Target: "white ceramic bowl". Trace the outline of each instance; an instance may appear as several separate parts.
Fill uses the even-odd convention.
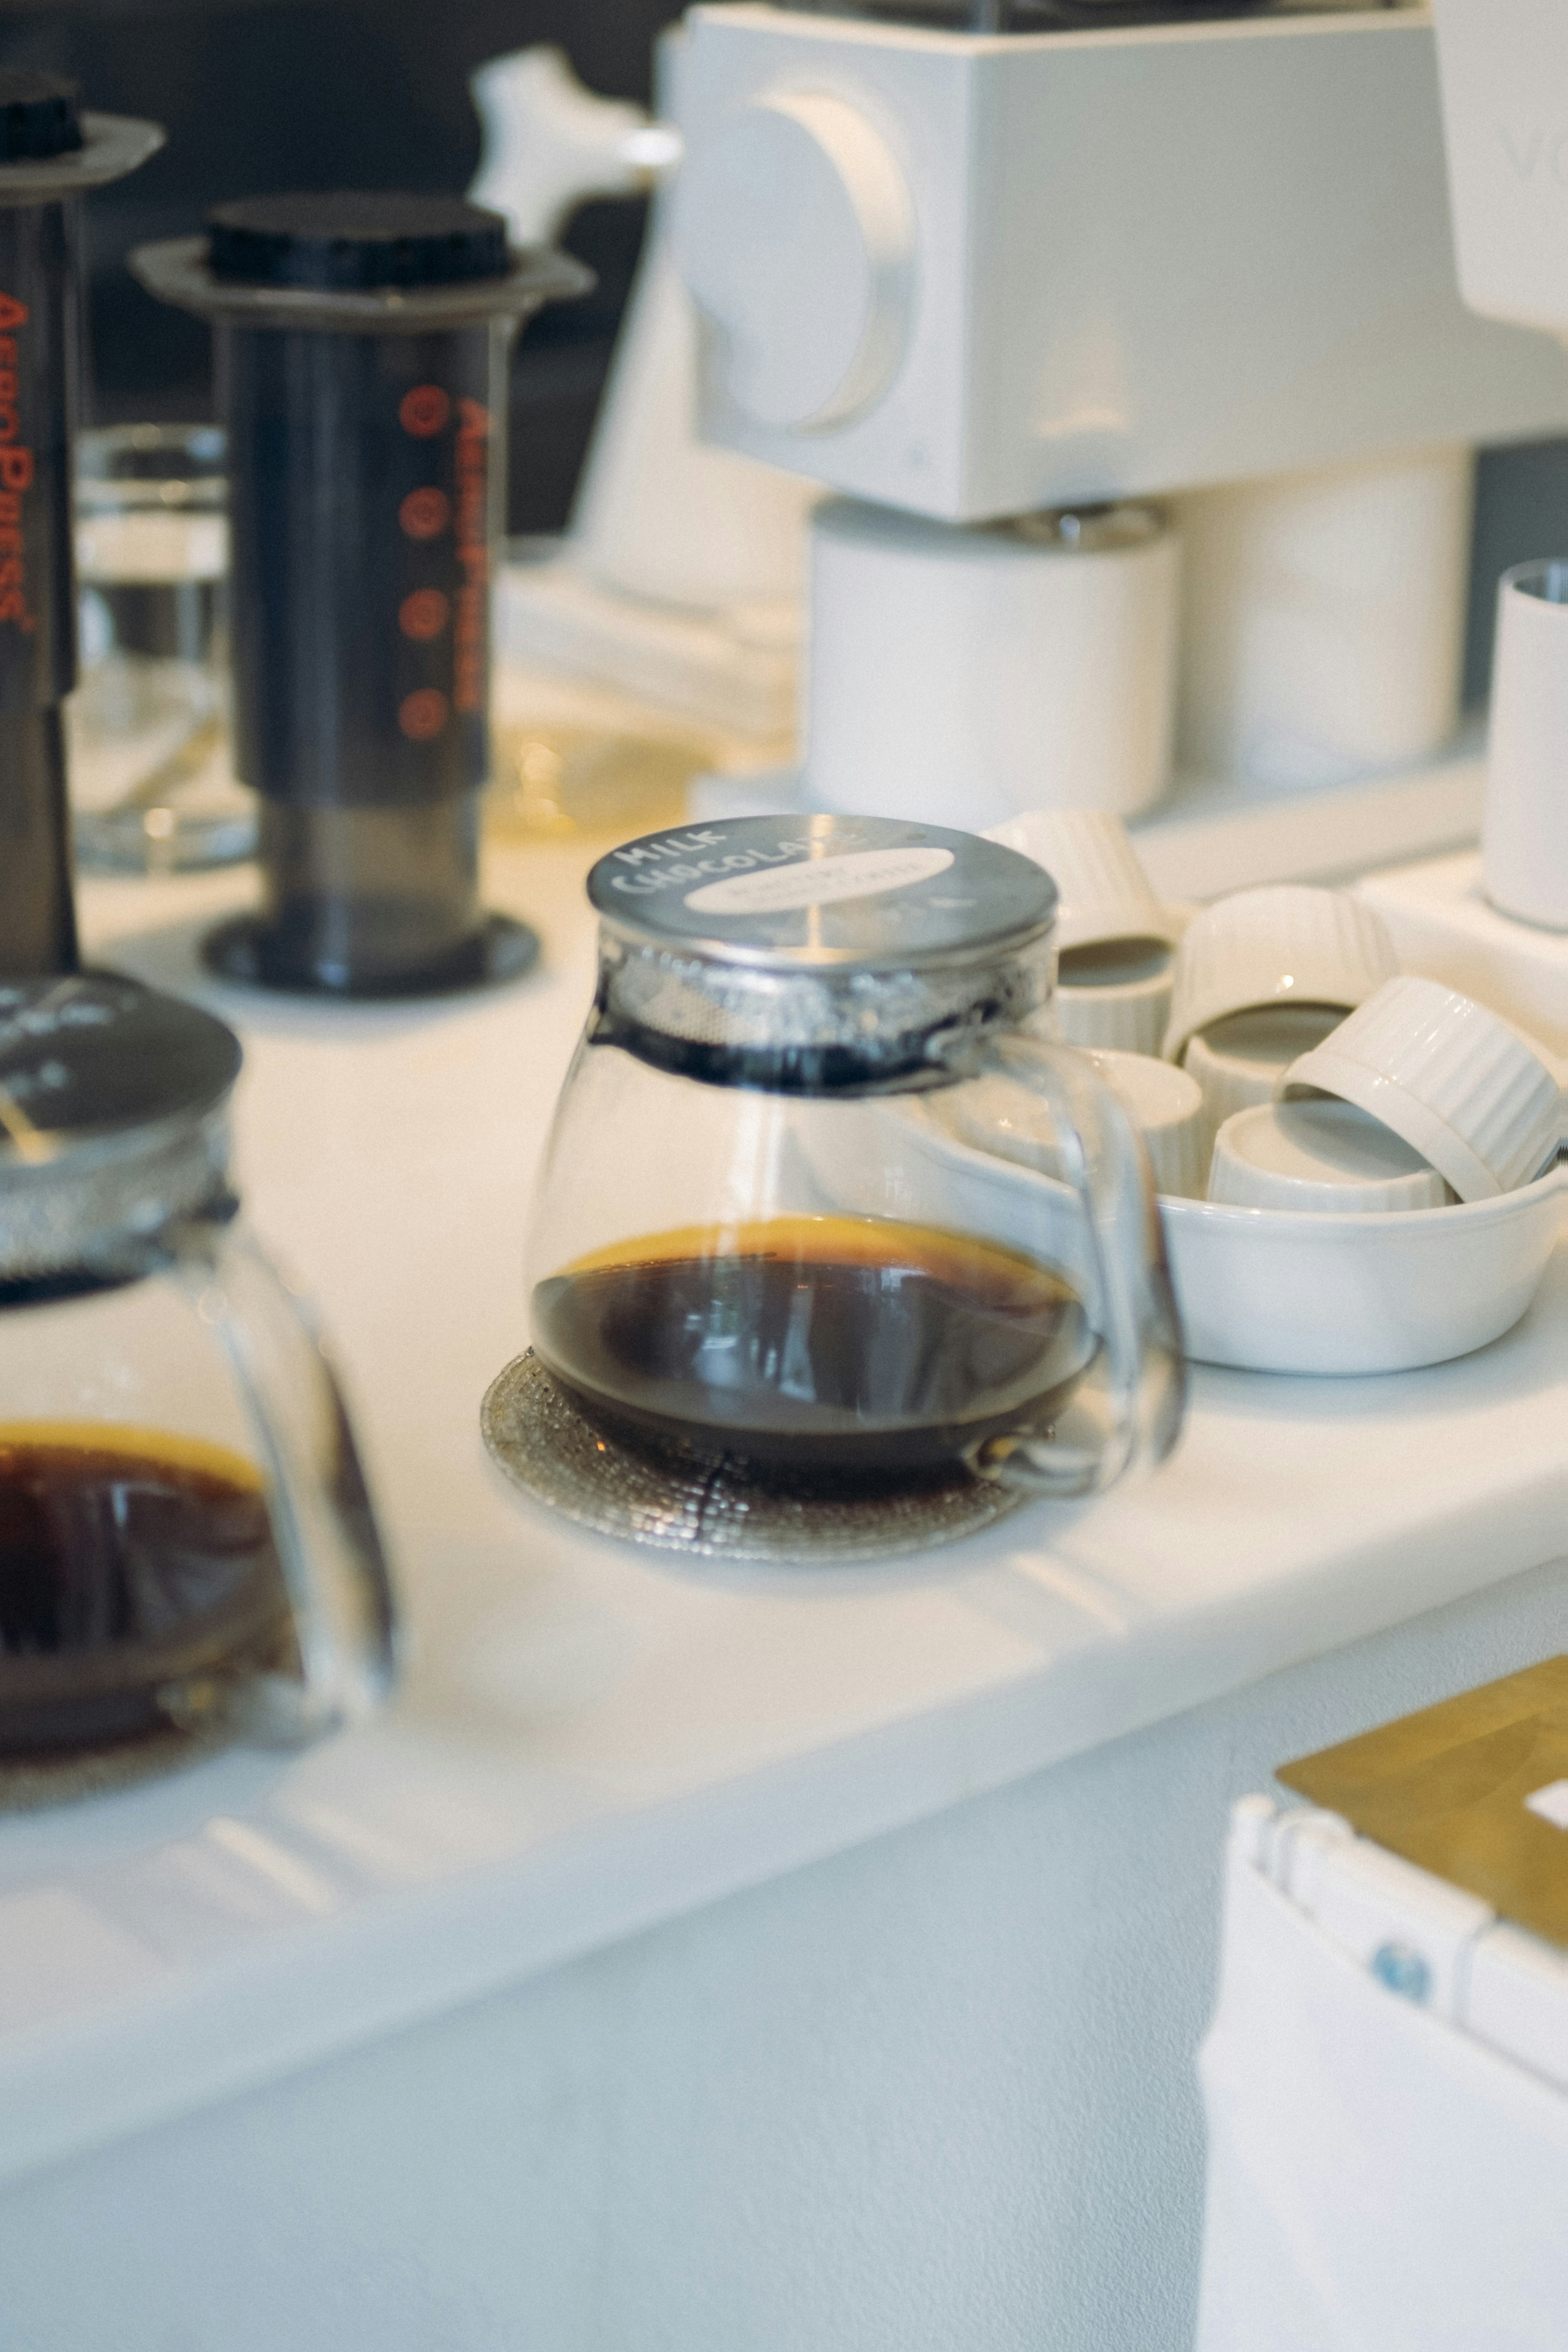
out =
[[[1208,1142],[1202,1097],[1195,1081],[1156,1056],[1091,1049],[1086,1056],[1103,1081],[1114,1091],[1138,1128],[1147,1150],[1156,1187],[1161,1192],[1184,1197],[1202,1197],[1205,1185]]]
[[[1563,1227],[1568,1177],[1556,1166],[1531,1184],[1486,1202],[1416,1211],[1345,1215],[1281,1213],[1172,1199],[1161,1205],[1188,1356],[1216,1364],[1284,1373],[1352,1376],[1415,1369],[1464,1355],[1500,1337],[1517,1322],[1533,1298]]]
[[[1531,1184],[1488,1202],[1401,1213],[1289,1213],[1164,1197],[1161,1211],[1189,1357],[1219,1365],[1289,1374],[1358,1376],[1416,1369],[1465,1355],[1511,1329],[1534,1297],[1568,1214],[1568,1163],[1558,1163]],[[1026,1249],[1037,1247],[1052,1181],[954,1140],[916,1102],[887,1106],[886,1115],[920,1128],[921,1147],[932,1160],[932,1203],[946,1201],[952,1178],[973,1195],[978,1229]],[[919,1202],[899,1213],[922,1213]]]
[[[1397,961],[1386,928],[1372,908],[1348,893],[1300,885],[1275,885],[1229,895],[1205,908],[1186,928],[1174,961],[1172,1005],[1163,1048],[1166,1058],[1180,1061],[1191,1037],[1229,1015],[1266,1004],[1289,1003],[1351,1008],[1360,1004],[1398,971]]]

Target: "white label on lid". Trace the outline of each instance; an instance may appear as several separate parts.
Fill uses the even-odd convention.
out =
[[[855,852],[751,872],[703,886],[687,896],[684,904],[694,911],[717,914],[773,913],[889,893],[932,877],[953,864],[952,852],[939,848],[910,847]]]

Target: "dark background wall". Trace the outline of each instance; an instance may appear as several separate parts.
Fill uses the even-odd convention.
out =
[[[652,37],[677,11],[677,0],[50,0],[39,6],[0,0],[0,63],[61,69],[77,79],[88,107],[160,120],[170,132],[167,148],[139,173],[94,197],[89,208],[92,363],[88,411],[94,422],[201,418],[211,412],[207,336],[200,323],[155,303],[126,274],[122,256],[134,243],[194,231],[211,205],[233,196],[291,188],[389,187],[462,191],[476,168],[479,139],[466,78],[485,58],[543,40],[563,47],[584,82],[602,94],[647,99]],[[598,291],[583,302],[548,310],[529,325],[513,370],[512,529],[549,530],[563,520],[641,236],[644,206],[619,202],[584,206],[565,240],[599,275]]]

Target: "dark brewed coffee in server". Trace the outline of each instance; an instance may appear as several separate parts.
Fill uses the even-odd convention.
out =
[[[1080,1299],[1058,1273],[1021,1253],[946,1231],[880,1218],[789,1215],[736,1226],[663,1232],[585,1257],[536,1286],[532,1304],[537,1352],[590,1412],[657,1437],[799,1468],[909,1472],[947,1461],[994,1434],[1048,1420],[1071,1391],[1095,1349]]]
[[[281,1573],[260,1478],[242,1457],[200,1441],[111,1426],[39,1423],[0,1427],[0,1752],[77,1746],[134,1735],[161,1719],[160,1690],[281,1635],[288,1623]]]

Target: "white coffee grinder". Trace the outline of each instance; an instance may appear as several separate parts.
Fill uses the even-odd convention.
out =
[[[1278,7],[1215,19],[1040,26],[1047,11],[990,8],[984,29],[952,29],[952,10],[837,15],[740,3],[689,10],[681,70],[685,160],[673,191],[673,248],[700,314],[700,415],[709,439],[839,492],[813,515],[805,758],[800,778],[769,780],[773,798],[984,826],[1031,805],[1153,809],[1140,833],[1165,887],[1198,895],[1283,872],[1324,874],[1452,845],[1475,830],[1480,767],[1456,739],[1474,445],[1546,436],[1568,425],[1568,370],[1545,341],[1466,310],[1454,284],[1430,10]],[[1210,818],[1243,813],[1223,849]]]

